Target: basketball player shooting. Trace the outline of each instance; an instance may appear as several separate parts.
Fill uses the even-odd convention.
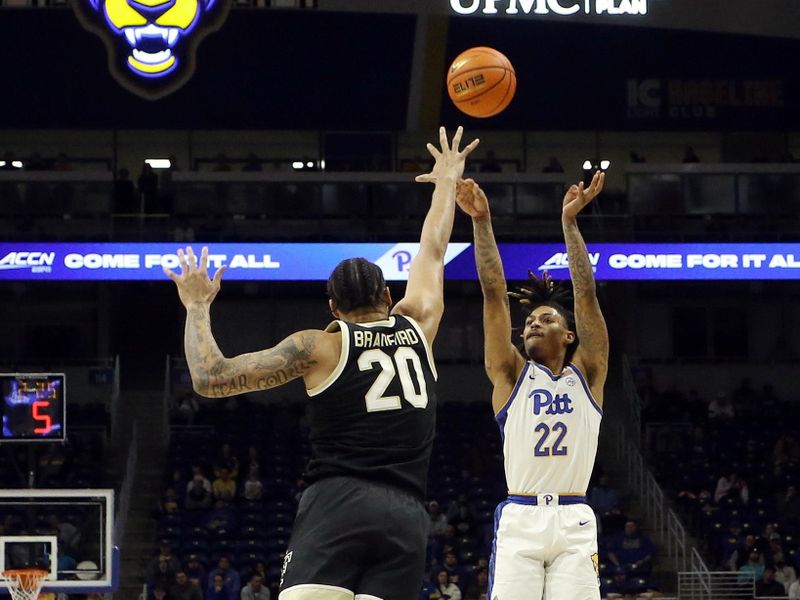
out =
[[[436,399],[435,390],[436,371],[431,350],[443,313],[443,263],[454,220],[456,185],[464,170],[465,160],[478,144],[478,139],[459,151],[463,130],[459,127],[450,144],[444,128],[440,128],[440,149],[427,144],[435,162],[431,173],[417,177],[417,181],[435,183],[431,205],[423,224],[418,253],[411,263],[405,297],[392,307],[392,299],[379,266],[361,258],[343,260],[328,279],[329,307],[335,319],[325,330],[306,330],[294,333],[272,348],[231,358],[224,357],[213,338],[210,321],[210,305],[219,291],[224,266],[209,280],[206,247],[196,261],[192,249],[180,250],[181,274],[164,270],[177,286],[181,302],[186,307],[185,354],[196,393],[215,398],[272,388],[302,377],[310,398],[310,435],[312,455],[304,476],[309,485],[301,499],[282,571],[279,600],[417,600],[423,576],[429,517],[423,505],[435,424]]]
[[[596,520],[585,498],[596,454],[608,360],[608,334],[596,295],[592,266],[577,224],[577,215],[602,191],[605,174],[597,172],[587,190],[582,182],[569,188],[563,200],[562,223],[574,293],[574,314],[568,289],[556,284],[545,272],[541,278],[531,274],[528,286],[513,294],[529,311],[522,333],[523,355],[512,342],[512,329],[507,290],[502,263],[492,229],[489,202],[480,187],[471,179],[458,183],[457,204],[472,217],[477,268],[484,299],[485,369],[493,385],[492,404],[503,440],[508,496],[495,510],[495,531],[487,599],[599,600]]]

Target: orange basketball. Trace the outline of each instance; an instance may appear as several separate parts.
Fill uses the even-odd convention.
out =
[[[487,118],[498,114],[508,107],[514,96],[517,84],[515,71],[508,58],[495,49],[487,47],[474,47],[463,52],[455,59],[448,70],[447,85],[450,98],[461,111],[473,117]]]

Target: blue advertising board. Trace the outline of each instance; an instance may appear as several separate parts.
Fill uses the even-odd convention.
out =
[[[800,244],[690,244],[605,243],[587,245],[597,280],[800,280]],[[57,281],[167,280],[162,268],[179,269],[178,243],[65,243],[29,242],[25,243],[0,243],[0,280]],[[389,281],[405,280],[412,260],[419,248],[418,243],[211,243],[209,247],[209,271],[227,264],[226,280],[251,280],[296,281],[326,280],[337,263],[345,258],[362,256],[378,264]],[[506,276],[511,280],[525,279],[529,269],[535,272],[547,271],[556,279],[568,278],[568,262],[564,244],[499,244]],[[451,243],[445,257],[445,277],[449,280],[476,280],[477,275],[471,243]],[[197,254],[202,244],[194,245]]]

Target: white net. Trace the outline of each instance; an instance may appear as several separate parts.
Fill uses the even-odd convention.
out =
[[[43,570],[33,569],[22,569],[20,570],[11,570],[3,571],[3,580],[9,591],[13,600],[37,600],[43,584],[48,572]]]

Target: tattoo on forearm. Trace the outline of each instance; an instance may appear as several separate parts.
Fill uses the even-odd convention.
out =
[[[225,359],[213,338],[208,310],[201,307],[193,307],[188,310],[185,335],[185,353],[193,382],[199,393],[212,397],[224,397],[256,390],[264,390],[281,385],[306,373],[317,362],[311,358],[316,342],[315,335],[303,334],[286,340],[271,350],[230,360]]]
[[[494,236],[490,220],[474,221],[475,254],[476,264],[480,282],[484,291],[502,286],[504,297],[506,283],[501,259]]]
[[[605,373],[607,369],[609,348],[607,328],[596,297],[596,285],[592,267],[587,248],[576,223],[564,224],[563,230],[568,255],[569,269],[574,291],[576,310],[576,322],[581,345],[590,350],[595,366]]]
[[[592,297],[595,293],[595,282],[591,264],[586,246],[576,224],[564,225],[564,235],[567,248],[570,273],[576,299],[586,297]]]
[[[286,340],[271,350],[266,355],[262,353],[248,364],[247,371],[259,374],[254,383],[257,389],[263,390],[278,386],[303,375],[317,362],[311,357],[317,340],[313,335],[303,334],[296,338]]]

